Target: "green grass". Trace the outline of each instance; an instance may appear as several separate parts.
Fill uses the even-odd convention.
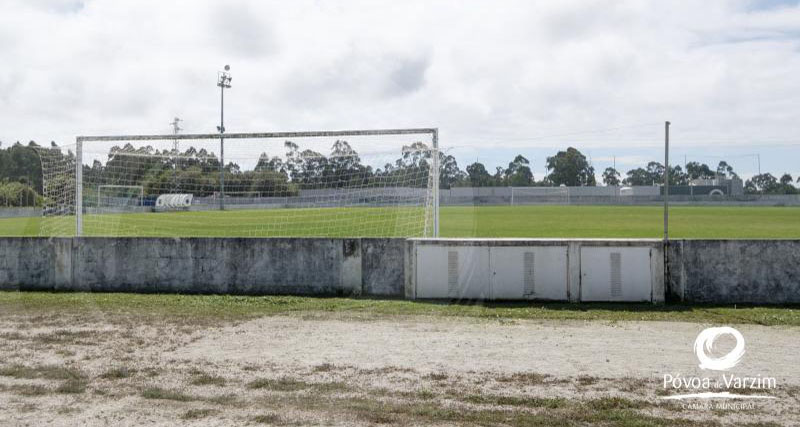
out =
[[[173,295],[99,293],[0,292],[0,313],[11,315],[16,313],[37,314],[58,312],[127,314],[151,318],[180,317],[197,323],[203,320],[215,321],[221,319],[244,319],[259,316],[297,313],[306,314],[321,312],[366,316],[384,316],[388,315],[462,317],[493,319],[528,319],[638,321],[684,321],[719,324],[747,324],[800,326],[800,306],[775,307],[717,306],[673,304],[660,305],[642,304],[583,303],[503,303],[457,304],[445,302],[299,297],[287,296]]]
[[[441,209],[441,236],[446,237],[536,237],[559,238],[659,238],[663,236],[663,207],[650,206],[488,206],[475,208],[446,207]],[[678,238],[800,238],[800,207],[724,207],[680,206],[670,208],[670,237]]]
[[[157,213],[114,215],[87,215],[84,220],[85,235],[150,236],[180,236],[270,237],[275,236],[308,237],[324,235],[332,237],[382,237],[401,236],[409,230],[401,225],[408,220],[421,224],[422,210],[414,208],[330,208],[314,209],[247,210]],[[441,237],[535,237],[560,238],[661,238],[663,229],[663,208],[658,206],[488,206],[484,207],[441,207]],[[678,206],[670,209],[670,230],[672,238],[800,238],[800,207],[736,207]],[[37,236],[42,226],[42,218],[0,218],[0,236]],[[64,233],[74,233],[74,218],[47,219],[49,229],[57,228]],[[378,232],[377,224],[388,222],[400,225],[394,230]],[[336,219],[336,227],[326,226],[332,217]]]

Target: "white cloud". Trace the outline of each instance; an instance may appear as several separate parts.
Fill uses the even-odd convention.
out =
[[[653,156],[636,152],[636,156],[658,158],[663,120],[672,120],[675,149],[717,151],[721,147],[752,147],[753,151],[772,146],[800,146],[800,9],[796,2],[734,1],[695,2],[583,1],[274,1],[36,0],[5,0],[0,22],[0,140],[70,141],[78,134],[168,132],[167,122],[176,115],[184,118],[187,132],[212,132],[219,115],[215,71],[230,62],[234,78],[227,105],[228,131],[438,126],[444,146],[474,147],[489,151],[494,147],[552,147],[554,152],[566,143],[595,150],[598,159],[629,150],[652,146]],[[618,131],[536,138],[619,126]],[[647,127],[625,127],[650,122]]]

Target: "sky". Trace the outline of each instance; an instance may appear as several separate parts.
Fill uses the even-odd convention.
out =
[[[797,1],[764,0],[676,1],[465,1],[310,1],[0,0],[0,140],[5,145],[18,141],[73,143],[76,135],[169,133],[171,118],[180,116],[185,133],[214,133],[219,120],[218,70],[230,63],[233,80],[225,99],[226,132],[285,131],[427,127],[439,128],[441,148],[456,157],[461,167],[479,159],[490,171],[521,153],[531,161],[535,179],[542,179],[546,157],[573,145],[589,157],[598,174],[609,165],[623,171],[664,158],[664,122],[670,120],[671,162],[700,161],[714,165],[725,159],[745,178],[761,170],[800,177],[800,6]]]

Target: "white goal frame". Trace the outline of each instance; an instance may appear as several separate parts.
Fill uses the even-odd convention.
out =
[[[221,146],[220,152],[224,154],[224,139],[249,139],[325,137],[370,136],[426,134],[431,135],[432,146],[431,167],[432,171],[430,187],[433,200],[432,207],[432,225],[433,237],[439,237],[439,178],[440,174],[438,132],[438,128],[401,128],[395,129],[319,131],[279,132],[243,133],[181,134],[81,136],[76,137],[75,190],[76,236],[83,236],[83,144],[87,142],[108,141],[165,141],[188,140],[220,140]],[[220,164],[224,165],[224,157],[220,157]],[[428,220],[426,215],[426,224]]]

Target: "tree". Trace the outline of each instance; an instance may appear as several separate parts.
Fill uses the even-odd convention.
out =
[[[26,146],[18,142],[4,149],[0,149],[0,180],[6,179],[9,182],[24,182],[32,185],[35,190],[41,194],[42,190],[42,173],[40,160],[38,155],[34,148],[40,147],[35,142],[31,141]]]
[[[688,176],[679,165],[670,168],[670,175],[669,179],[670,185],[688,185]]]
[[[780,184],[775,191],[780,194],[798,194],[798,189],[794,187],[793,183],[794,181],[792,177],[789,173],[785,173],[779,180]]]
[[[336,140],[332,146],[330,155],[323,171],[324,180],[336,187],[341,187],[346,186],[350,183],[355,183],[369,181],[373,175],[371,167],[363,165],[357,152],[351,147],[347,141],[341,140]]]
[[[647,168],[648,180],[650,181],[647,185],[655,185],[663,182],[664,170],[664,166],[660,163],[652,161],[648,163]]]
[[[258,162],[254,169],[256,171],[272,171],[277,172],[286,173],[285,166],[282,159],[276,156],[270,158],[266,153],[262,153],[259,158]]]
[[[466,170],[471,186],[476,187],[490,186],[492,181],[492,177],[488,172],[483,164],[478,162],[472,164],[467,166]]]
[[[493,182],[492,186],[500,187],[504,186],[508,186],[507,185],[505,177],[505,170],[502,166],[497,166],[495,170],[495,174],[493,176]]]
[[[533,175],[530,169],[528,159],[521,155],[517,155],[504,172],[506,183],[510,186],[529,186],[533,184]]]
[[[451,155],[445,155],[440,152],[440,188],[447,189],[457,185],[457,184],[465,179],[466,175],[464,172],[459,169],[456,159]]]
[[[745,190],[749,193],[754,193],[758,192],[763,193],[773,193],[778,187],[778,180],[774,176],[769,173],[763,173],[752,177],[751,179],[746,181],[745,186]]]
[[[25,183],[19,182],[9,182],[4,180],[0,180],[0,207],[10,207],[37,206],[41,206],[43,199],[34,189]]]
[[[651,179],[650,175],[647,170],[640,167],[632,170],[630,170],[626,173],[627,177],[623,181],[624,184],[630,186],[644,186],[651,185]]]
[[[288,178],[285,174],[271,170],[264,169],[259,171],[249,171],[245,172],[247,179],[243,181],[250,183],[249,192],[257,192],[261,197],[280,196],[294,196],[298,194],[296,186],[288,182]]]
[[[719,176],[723,177],[738,178],[738,175],[734,172],[732,167],[725,161],[720,161],[716,171]]]
[[[602,179],[604,184],[608,186],[619,186],[621,182],[620,179],[620,173],[616,169],[612,167],[607,167],[602,175]]]
[[[552,171],[547,176],[548,181],[554,185],[579,186],[592,186],[596,185],[594,174],[594,168],[590,165],[583,154],[578,150],[570,146],[566,151],[560,151],[554,156],[547,158],[546,162],[548,171]]]
[[[715,172],[710,169],[708,165],[695,162],[690,162],[686,164],[686,171],[689,179],[711,179],[715,177]]]

